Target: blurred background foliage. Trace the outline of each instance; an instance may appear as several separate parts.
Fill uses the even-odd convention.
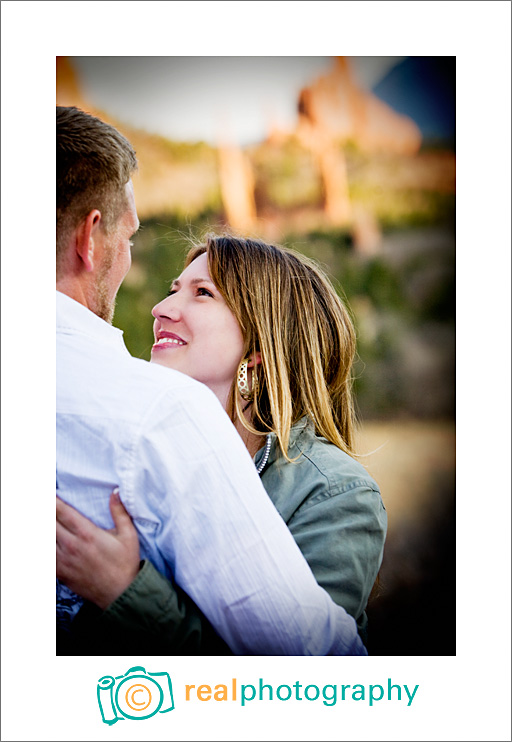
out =
[[[348,57],[337,57],[326,73],[302,89],[297,99],[297,123],[290,129],[270,128],[265,137],[241,147],[236,141],[180,142],[124,123],[85,98],[73,58],[57,58],[57,103],[78,106],[114,123],[132,142],[139,157],[139,172],[134,179],[141,229],[134,239],[132,267],[119,292],[114,321],[122,329],[131,354],[149,360],[153,338],[151,309],[166,293],[172,280],[180,273],[187,249],[208,231],[229,231],[293,247],[321,263],[352,310],[358,337],[358,355],[354,370],[356,398],[361,420],[358,442],[361,459],[380,484],[389,519],[389,533],[379,585],[369,605],[371,653],[376,654],[455,654],[455,426],[455,58],[404,58],[369,92],[356,84]],[[194,77],[189,83],[200,91],[200,78]],[[237,60],[226,58],[226,73]]]

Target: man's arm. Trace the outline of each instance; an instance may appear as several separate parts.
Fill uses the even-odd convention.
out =
[[[288,529],[270,501],[255,470],[254,464],[231,422],[214,397],[204,386],[177,408],[175,394],[172,417],[166,420],[153,409],[148,412],[147,424],[141,436],[135,457],[137,468],[133,492],[120,492],[131,515],[136,509],[135,492],[143,493],[147,512],[156,513],[160,525],[156,539],[162,558],[181,588],[191,597],[235,654],[280,654],[284,655],[366,654],[358,637],[354,620],[320,588]],[[165,411],[165,400],[161,400],[158,410]]]
[[[86,602],[72,623],[69,635],[60,638],[56,654],[88,655],[92,653],[100,655],[223,655],[232,654],[229,648],[217,634],[192,600],[176,585],[161,575],[149,561],[142,561],[139,573],[126,590],[104,611],[92,603]]]
[[[115,528],[109,531],[98,527],[72,507],[57,498],[57,577],[68,586],[88,601],[72,622],[70,634],[58,634],[57,654],[88,655],[93,649],[98,654],[124,655],[129,654],[219,655],[231,653],[229,648],[215,632],[197,606],[176,584],[162,576],[149,561],[139,562],[138,536],[130,518],[115,491],[110,498],[110,508]]]

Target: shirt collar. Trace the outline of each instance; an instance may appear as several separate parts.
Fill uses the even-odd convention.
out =
[[[123,337],[123,331],[118,328],[111,325],[96,315],[88,308],[61,292],[56,291],[56,305],[57,327],[62,331],[69,331],[82,333],[93,337],[97,340],[111,344],[116,344],[126,352],[128,352],[125,345]]]

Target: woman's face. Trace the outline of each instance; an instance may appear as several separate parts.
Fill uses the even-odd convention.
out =
[[[184,373],[205,384],[216,394],[225,409],[228,395],[243,353],[244,344],[240,326],[220,293],[212,281],[208,269],[206,254],[202,254],[192,262],[172,284],[170,295],[153,308],[155,342],[151,354],[151,361]]]

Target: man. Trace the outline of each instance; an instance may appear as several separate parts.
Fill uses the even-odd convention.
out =
[[[138,531],[142,558],[150,561],[168,580],[176,582],[177,623],[189,621],[189,612],[180,613],[183,592],[191,598],[235,654],[366,654],[356,632],[355,622],[317,585],[294,540],[265,493],[248,452],[214,395],[206,387],[179,373],[129,356],[120,331],[111,326],[116,293],[130,266],[130,239],[139,227],[130,177],[138,165],[131,145],[116,129],[75,108],[57,108],[57,488],[59,497],[105,528],[112,528],[108,497],[115,486]],[[82,601],[58,581],[57,616],[63,632],[73,626]],[[64,526],[70,510],[62,507],[57,532],[57,553],[72,531]],[[176,643],[184,637],[177,625]],[[133,579],[144,579],[134,569]]]

